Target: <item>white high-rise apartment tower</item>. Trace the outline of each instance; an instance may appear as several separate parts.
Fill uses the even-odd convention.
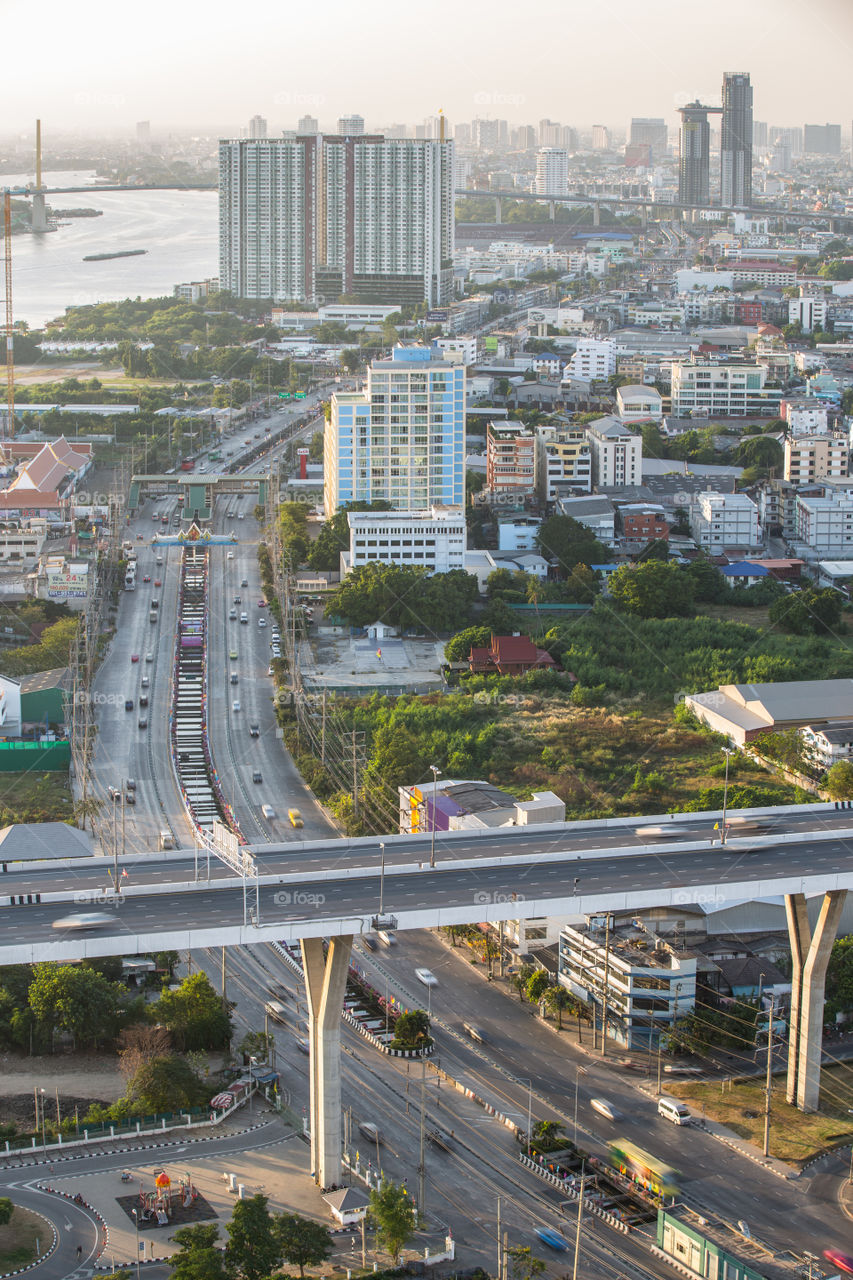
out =
[[[286,301],[336,301],[341,294],[353,295],[358,302],[437,306],[449,301],[452,295],[454,143],[440,140],[387,139],[380,136],[308,135],[258,140],[220,142],[220,286],[238,296]]]
[[[537,154],[537,166],[534,186],[535,194],[544,195],[565,196],[568,192],[568,154],[565,149],[547,147],[539,150]]]

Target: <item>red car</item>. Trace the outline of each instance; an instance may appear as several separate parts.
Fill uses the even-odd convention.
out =
[[[150,575],[146,574],[144,575],[143,576],[143,582],[146,583],[150,583],[151,579]]]
[[[139,662],[139,654],[134,652],[131,656],[131,662],[135,664]]]
[[[155,579],[154,584],[154,586],[159,588],[162,584],[160,579]]]
[[[847,1274],[853,1274],[853,1257],[836,1249],[826,1249],[822,1256],[830,1262],[841,1271]]]
[[[264,599],[260,599],[258,602],[258,607],[263,608],[267,607],[267,601]]]

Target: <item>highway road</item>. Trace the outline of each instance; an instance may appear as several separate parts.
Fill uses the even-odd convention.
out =
[[[326,870],[300,868],[297,847],[289,867],[286,851],[273,854],[276,870],[245,886],[236,877],[185,884],[180,891],[171,875],[154,883],[129,883],[101,927],[84,933],[52,927],[55,921],[68,915],[70,905],[87,901],[104,886],[104,869],[8,871],[3,883],[12,899],[0,908],[0,963],[26,963],[38,959],[67,959],[169,948],[173,949],[369,931],[380,906],[396,917],[401,930],[449,924],[728,899],[853,887],[853,843],[829,830],[823,839],[802,832],[781,845],[773,834],[715,847],[675,843],[662,849],[640,850],[630,845],[619,851],[557,848],[550,852],[551,832],[514,855],[482,854],[470,864],[440,859],[432,870],[427,859],[383,872],[377,858],[358,855],[366,842],[340,842],[342,857]],[[70,886],[59,891],[60,900],[11,905],[17,893],[46,895],[60,876]],[[257,913],[252,924],[246,906]],[[168,894],[169,912],[161,910]]]

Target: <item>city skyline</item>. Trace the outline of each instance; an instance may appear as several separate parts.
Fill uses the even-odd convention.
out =
[[[324,129],[343,115],[362,113],[369,129],[396,121],[417,122],[443,108],[451,123],[493,116],[521,125],[548,116],[585,129],[597,123],[626,128],[631,116],[663,116],[674,129],[680,108],[694,100],[718,104],[723,71],[748,71],[755,91],[755,118],[784,126],[835,120],[847,136],[852,113],[847,74],[853,52],[853,12],[846,0],[819,0],[807,10],[789,1],[758,0],[748,8],[722,0],[712,25],[674,0],[639,7],[622,0],[571,15],[571,40],[540,38],[550,25],[556,38],[567,25],[567,10],[551,0],[538,12],[527,61],[517,59],[518,15],[511,10],[434,7],[428,25],[396,14],[393,25],[335,0],[325,0],[322,22],[263,2],[249,25],[239,12],[215,2],[200,15],[151,0],[145,23],[123,26],[105,0],[90,0],[85,39],[80,39],[80,14],[52,0],[39,12],[48,37],[40,42],[37,78],[28,58],[17,59],[7,73],[6,133],[29,132],[38,116],[55,132],[129,132],[138,120],[151,119],[152,133],[184,128],[236,137],[255,114],[267,118],[271,134],[292,127],[304,113],[318,117]],[[32,35],[32,12],[19,0],[11,0],[4,16],[8,47],[25,48]],[[382,76],[353,75],[352,50],[360,48],[361,65],[382,67]],[[257,42],[258,18],[267,30],[263,42]]]

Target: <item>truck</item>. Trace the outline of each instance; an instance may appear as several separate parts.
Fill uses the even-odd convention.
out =
[[[285,1023],[287,1011],[285,1007],[280,1001],[274,1000],[269,1000],[264,1005],[264,1013],[272,1020],[281,1024]]]
[[[130,567],[126,570],[124,582],[124,589],[127,591],[131,591],[135,590],[136,582],[136,574],[135,565]]]

